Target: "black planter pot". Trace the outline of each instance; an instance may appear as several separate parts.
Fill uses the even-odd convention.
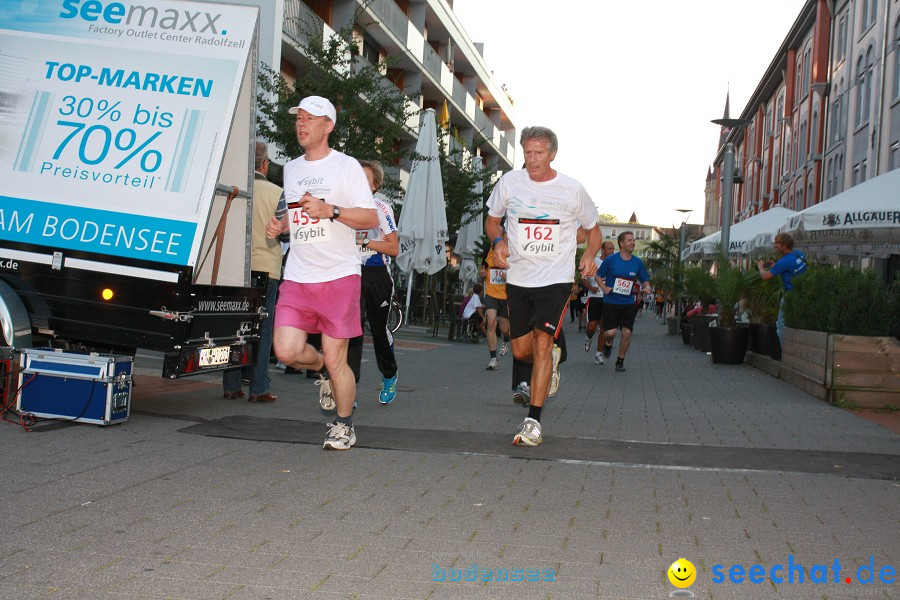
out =
[[[720,364],[742,364],[748,347],[750,332],[750,327],[710,327],[710,343],[713,363]]]
[[[682,319],[681,324],[681,333],[684,345],[689,345],[691,342],[691,326],[686,319]]]
[[[691,346],[694,348],[707,353],[711,350],[710,345],[709,323],[712,317],[706,316],[695,316],[688,319],[691,329]]]
[[[777,334],[777,329],[776,325],[772,324],[767,326],[767,332],[769,345],[770,355],[774,360],[781,360],[782,356],[782,349],[780,341]]]
[[[763,355],[770,355],[770,343],[768,329],[769,325],[762,323],[752,323],[750,326],[750,350],[756,354]]]

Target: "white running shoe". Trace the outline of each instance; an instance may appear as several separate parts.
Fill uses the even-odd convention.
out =
[[[588,353],[591,349],[592,345],[593,345],[592,338],[588,337],[586,337],[584,344],[584,351]]]
[[[516,435],[513,441],[513,445],[522,445],[531,447],[539,445],[542,441],[542,432],[541,425],[537,420],[530,418],[526,418],[520,426]]]
[[[558,346],[554,344],[552,352],[552,371],[549,389],[548,392],[548,397],[553,397],[557,392],[559,387],[560,379],[558,367],[561,356],[561,350]]]
[[[527,407],[530,403],[530,388],[528,383],[523,381],[517,387],[513,394],[513,401],[516,403]]]
[[[335,410],[336,404],[334,399],[330,380],[321,377],[313,383],[319,387],[319,402],[322,409],[328,411]]]
[[[486,370],[497,370],[499,367],[497,358],[491,358],[487,367],[486,366]]]
[[[508,353],[509,347],[509,343],[505,341],[503,341],[499,350],[498,353],[499,356],[504,356]]]
[[[345,450],[350,449],[356,442],[356,438],[353,426],[338,422],[327,424],[330,428],[322,449]]]
[[[606,363],[606,359],[602,352],[597,352],[595,355],[594,360],[595,364],[599,365],[603,365]]]

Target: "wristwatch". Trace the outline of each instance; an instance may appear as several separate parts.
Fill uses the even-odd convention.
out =
[[[369,240],[371,239],[367,237],[363,239],[361,246],[363,249],[367,249],[368,246],[371,240]]]
[[[333,210],[332,215],[330,218],[331,221],[333,221],[338,218],[339,218],[341,214],[341,209],[337,206],[333,206]]]

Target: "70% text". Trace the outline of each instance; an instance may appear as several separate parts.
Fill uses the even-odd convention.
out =
[[[89,125],[83,121],[57,120],[58,125],[71,128],[72,132],[62,140],[53,155],[54,160],[59,158],[70,142],[77,143],[78,158],[85,164],[94,165],[103,162],[113,148],[127,154],[113,166],[117,169],[121,168],[138,156],[141,170],[147,173],[155,172],[161,166],[162,156],[161,151],[147,148],[163,132],[157,131],[142,142],[138,142],[138,133],[132,128],[127,127],[119,129],[114,135],[109,126],[101,124]],[[110,104],[109,100],[101,99],[95,102],[92,98],[77,99],[72,96],[65,96],[59,111],[61,115],[78,117],[85,119],[91,117],[96,121],[106,120],[112,122],[118,121],[122,115],[119,109],[120,101]]]

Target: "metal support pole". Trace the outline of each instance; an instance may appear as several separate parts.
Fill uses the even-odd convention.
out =
[[[725,145],[723,164],[724,174],[723,172],[722,217],[721,242],[722,251],[728,256],[730,244],[730,229],[732,218],[732,200],[734,184],[733,182],[734,174],[734,158],[735,148],[733,143],[729,142]]]
[[[680,321],[683,310],[683,290],[682,292],[684,273],[683,275],[684,264],[683,254],[686,244],[686,219],[681,223],[680,233],[677,278],[676,285],[677,298],[675,304],[676,311],[676,316],[679,320],[679,325],[681,325]]]

